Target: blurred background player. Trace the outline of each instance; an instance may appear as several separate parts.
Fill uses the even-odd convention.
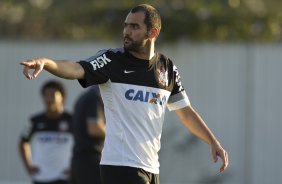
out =
[[[71,126],[72,116],[64,110],[64,104],[66,92],[63,85],[59,82],[51,80],[47,82],[42,86],[41,91],[43,102],[45,106],[45,110],[31,117],[30,120],[29,126],[21,136],[19,145],[20,149],[20,156],[22,157],[24,165],[34,184],[65,184],[69,183],[70,165],[71,151],[73,144],[72,130]]]
[[[73,184],[100,184],[100,172],[99,165],[101,157],[101,152],[103,147],[105,135],[105,121],[103,103],[97,86],[93,86],[80,96],[75,104],[73,122],[75,143],[73,151],[72,165],[71,182]]]

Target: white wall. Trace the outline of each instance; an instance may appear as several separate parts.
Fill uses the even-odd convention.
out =
[[[189,44],[182,43],[173,45],[163,45],[160,50],[173,59],[180,71],[183,83],[193,105],[229,152],[230,160],[230,167],[224,175],[217,174],[220,163],[214,164],[211,159],[208,146],[191,136],[181,124],[173,112],[167,112],[162,141],[162,147],[160,155],[161,167],[161,182],[174,184],[195,183],[261,184],[270,183],[281,183],[280,175],[281,171],[282,159],[278,159],[282,153],[281,115],[282,73],[282,45],[234,44]],[[24,59],[43,56],[59,59],[68,59],[77,60],[85,58],[94,54],[100,49],[117,46],[117,44],[105,43],[96,44],[71,42],[55,43],[23,42],[1,41],[0,46],[0,83],[1,87],[0,104],[0,184],[11,182],[27,182],[28,180],[18,155],[17,142],[20,133],[29,116],[42,109],[40,97],[38,92],[43,82],[52,77],[45,72],[34,81],[29,81],[22,76],[22,68],[18,63]],[[68,89],[67,109],[71,111],[74,101],[79,93],[83,90],[76,81],[62,80]]]

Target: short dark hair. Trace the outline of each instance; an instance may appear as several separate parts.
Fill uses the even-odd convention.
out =
[[[146,4],[142,4],[137,6],[133,8],[132,8],[130,12],[133,13],[139,12],[141,11],[145,13],[145,17],[144,22],[146,24],[148,32],[152,30],[152,28],[159,28],[157,29],[161,30],[161,17],[159,13],[153,6]]]
[[[65,99],[66,95],[66,91],[63,84],[60,82],[55,80],[52,80],[45,82],[41,88],[41,95],[44,95],[45,90],[48,89],[54,89],[60,91],[60,92]]]

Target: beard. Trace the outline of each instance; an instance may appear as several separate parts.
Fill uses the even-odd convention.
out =
[[[143,50],[146,44],[145,38],[146,40],[147,36],[146,34],[143,39],[138,40],[134,41],[134,40],[127,36],[124,37],[124,46],[125,50],[129,51],[138,52]]]

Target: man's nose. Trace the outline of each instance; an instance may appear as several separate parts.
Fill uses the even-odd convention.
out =
[[[124,35],[125,36],[129,36],[131,32],[129,28],[128,27],[129,26],[124,27],[123,33]]]

